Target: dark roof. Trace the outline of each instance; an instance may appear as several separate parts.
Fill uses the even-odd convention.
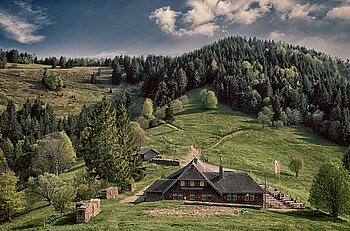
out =
[[[137,153],[141,155],[146,153],[150,151],[152,151],[156,153],[159,153],[157,151],[151,148],[144,148],[140,150],[137,152]]]
[[[219,194],[228,193],[249,193],[260,194],[264,193],[260,187],[248,174],[244,172],[224,171],[224,177],[220,178],[218,172],[213,172],[218,168],[212,165],[204,163],[196,158],[194,158],[191,162],[182,168],[178,170],[163,180],[158,180],[153,183],[145,192],[160,192],[163,194],[167,192],[178,180],[204,180],[208,182],[214,190],[215,189]]]
[[[151,186],[146,189],[145,192],[158,192],[162,193],[167,187],[175,181],[177,180],[163,179],[165,180],[157,180],[153,182]]]
[[[223,193],[246,193],[257,194],[264,193],[260,186],[246,173],[244,172],[224,172],[224,177],[220,180],[219,173],[207,172],[208,173],[204,173],[211,182]]]

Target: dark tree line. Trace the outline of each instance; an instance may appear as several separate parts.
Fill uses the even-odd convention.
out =
[[[50,105],[46,105],[38,98],[32,103],[28,100],[24,103],[21,109],[17,110],[13,101],[9,101],[5,110],[2,114],[0,118],[1,137],[0,142],[0,147],[4,154],[8,167],[14,171],[19,175],[21,180],[25,180],[34,173],[31,167],[31,162],[34,150],[32,145],[38,140],[43,138],[44,136],[57,130],[57,123],[53,109]]]
[[[228,37],[200,49],[175,58],[160,56],[137,57],[119,56],[113,60],[114,75],[115,83],[119,83],[121,76],[125,73],[125,82],[132,83],[143,82],[142,93],[144,97],[153,98],[158,106],[168,105],[171,100],[183,95],[185,91],[213,83],[216,89],[220,101],[229,104],[234,109],[257,115],[266,106],[273,114],[272,121],[281,121],[286,125],[306,124],[322,134],[342,144],[350,144],[350,123],[349,119],[350,93],[350,63],[313,50],[278,42],[239,37]]]

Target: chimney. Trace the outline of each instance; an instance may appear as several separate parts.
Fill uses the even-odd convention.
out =
[[[222,179],[224,178],[224,175],[222,163],[222,159],[220,156],[220,160],[219,173],[219,178]]]

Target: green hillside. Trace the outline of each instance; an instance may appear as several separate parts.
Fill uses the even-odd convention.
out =
[[[313,178],[321,164],[329,160],[336,162],[340,161],[345,148],[340,146],[317,135],[308,129],[302,128],[262,128],[253,117],[237,112],[232,111],[228,106],[222,105],[215,111],[208,111],[200,108],[199,88],[188,93],[191,102],[184,110],[175,116],[175,122],[171,125],[167,124],[146,130],[150,140],[147,145],[158,150],[168,158],[184,158],[191,144],[197,145],[202,151],[202,156],[207,156],[209,163],[218,164],[219,158],[223,157],[225,167],[249,172],[257,181],[263,183],[265,171],[268,184],[283,190],[307,204],[308,190]],[[179,202],[164,201],[155,203],[144,203],[137,205],[119,203],[124,198],[133,194],[125,192],[116,199],[107,201],[102,200],[102,213],[86,224],[74,225],[73,205],[64,219],[59,218],[59,214],[51,207],[41,207],[43,203],[36,203],[31,211],[15,219],[11,223],[1,224],[0,230],[14,230],[18,229],[31,230],[176,230],[190,229],[195,230],[342,230],[348,230],[350,218],[346,216],[338,220],[334,220],[327,215],[309,210],[290,212],[286,212],[265,210],[237,209],[237,212],[216,215],[208,214],[204,217],[188,215],[160,215],[150,214],[150,211],[158,211],[162,209],[188,211],[194,211],[201,208],[183,205]],[[175,171],[177,167],[163,167],[149,164],[147,170],[147,176],[139,185],[138,190],[144,188],[154,180]],[[294,175],[287,167],[289,161],[292,156],[303,156],[305,163],[305,168],[301,171],[299,179],[295,179]],[[62,175],[67,180],[72,179],[76,171],[83,168],[84,164],[81,160],[77,165]],[[274,160],[281,160],[282,172],[280,180],[274,176]]]
[[[162,152],[170,152],[170,157],[181,158],[192,144],[197,145],[202,151],[202,156],[206,156],[209,162],[218,165],[220,157],[223,157],[223,166],[231,169],[247,171],[260,183],[264,183],[265,179],[264,175],[266,172],[267,183],[272,186],[281,189],[306,203],[308,196],[308,190],[320,165],[330,160],[340,164],[345,148],[333,142],[321,137],[310,129],[301,127],[263,128],[254,117],[238,112],[233,111],[227,105],[220,105],[216,111],[206,111],[200,107],[200,88],[189,92],[190,104],[185,110],[177,115],[174,124],[177,128],[172,128],[168,124],[147,130],[150,137],[150,146],[157,148]],[[304,159],[305,165],[298,179],[295,179],[294,173],[288,169],[290,158],[300,156]],[[275,177],[274,172],[274,160],[281,160],[281,178]]]

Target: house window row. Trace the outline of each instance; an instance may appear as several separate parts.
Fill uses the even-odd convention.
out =
[[[204,187],[205,185],[205,181],[201,180],[200,181],[198,180],[181,180],[179,183],[181,187]]]
[[[259,200],[257,198],[258,195],[252,194],[227,194],[226,197],[226,201],[230,202],[231,201],[235,202],[236,201],[247,201],[245,202],[251,201],[255,201]],[[225,197],[224,195],[224,199],[225,201]]]
[[[216,201],[216,194],[210,194],[192,193],[167,193],[166,198],[168,200],[183,200],[200,201]]]

